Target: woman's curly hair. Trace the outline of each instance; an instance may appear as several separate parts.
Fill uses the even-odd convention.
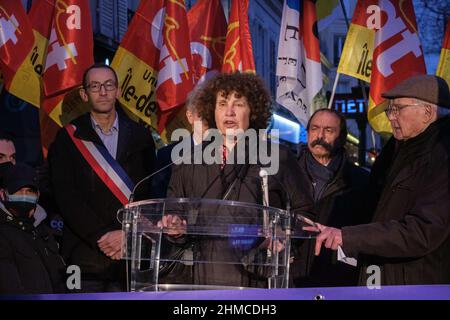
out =
[[[197,96],[197,110],[199,115],[208,122],[210,128],[217,128],[215,120],[215,111],[217,94],[222,91],[228,96],[231,92],[236,92],[238,96],[242,96],[246,97],[250,110],[249,128],[257,130],[266,128],[271,115],[271,97],[262,79],[257,74],[235,72],[230,74],[219,74],[209,79],[203,84]]]

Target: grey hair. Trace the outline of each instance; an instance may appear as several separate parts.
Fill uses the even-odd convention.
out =
[[[434,108],[436,108],[436,115],[438,119],[450,115],[450,109],[434,104],[431,103],[423,100],[417,99],[413,99],[417,102],[423,104],[427,104],[433,107]]]
[[[187,111],[189,111],[193,113],[197,111],[198,98],[202,89],[202,88],[201,84],[199,84],[187,95],[186,106]]]

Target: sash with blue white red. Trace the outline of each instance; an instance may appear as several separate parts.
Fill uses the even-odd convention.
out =
[[[77,148],[98,176],[123,205],[128,204],[130,196],[134,187],[134,184],[127,174],[117,161],[113,158],[105,146],[96,144],[92,142],[79,139],[74,136],[76,128],[72,123],[66,127],[67,132]]]

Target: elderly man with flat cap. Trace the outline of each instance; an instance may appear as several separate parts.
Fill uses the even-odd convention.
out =
[[[390,101],[385,111],[392,126],[393,136],[384,147],[373,168],[371,175],[372,196],[376,199],[372,223],[345,227],[339,229],[318,225],[320,233],[316,240],[316,255],[320,252],[322,245],[333,250],[341,250],[346,257],[354,257],[362,266],[360,278],[360,285],[376,284],[375,280],[380,279],[379,285],[450,284],[450,127],[450,95],[447,83],[440,77],[428,75],[419,75],[408,79],[382,95]]]

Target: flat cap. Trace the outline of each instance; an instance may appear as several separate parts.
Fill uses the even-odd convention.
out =
[[[445,108],[450,109],[450,94],[448,85],[445,80],[438,76],[432,75],[416,75],[401,82],[396,86],[390,90],[382,94],[383,98],[391,99],[400,98],[414,98],[428,102]]]

